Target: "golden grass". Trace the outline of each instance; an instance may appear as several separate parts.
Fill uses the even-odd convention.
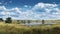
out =
[[[48,29],[55,27],[60,27],[60,24],[55,24],[50,26],[50,27],[45,25],[35,26],[31,26],[33,27],[26,26],[19,24],[11,24],[0,22],[0,26],[9,26],[17,28],[26,28],[24,29],[36,28],[45,29],[50,28]]]
[[[28,26],[21,25],[21,23],[19,24],[17,24],[17,21],[12,21],[14,22],[10,24],[8,23],[0,22],[0,34],[49,34],[49,33],[52,34],[60,34],[59,31],[60,33],[60,20],[56,21],[58,20],[45,20],[45,23],[47,22],[50,23],[48,22],[52,23],[50,22],[54,23],[57,22],[59,24],[54,24],[49,26],[48,24],[48,26],[45,24],[41,25],[39,26],[30,26],[32,27]],[[39,20],[37,21],[41,23],[43,21]],[[35,22],[35,20],[33,21],[32,19],[32,22]],[[44,33],[42,33],[42,32],[43,32]],[[55,32],[56,32],[57,33],[55,33]]]
[[[31,26],[30,28],[29,26],[25,26],[20,24],[8,24],[8,23],[3,23],[3,22],[0,22],[0,34],[23,34],[24,33],[25,34],[26,31],[26,34],[28,33],[31,34],[32,33],[32,34],[35,33],[35,30],[38,32],[39,31],[40,32],[40,30],[44,30],[44,29],[47,30],[48,28],[50,30],[53,29],[54,27],[59,27],[60,28],[60,24],[55,24],[50,26],[42,25],[41,26]],[[32,32],[34,30],[34,32]],[[23,33],[22,32],[23,32]],[[30,33],[29,32],[30,32]]]

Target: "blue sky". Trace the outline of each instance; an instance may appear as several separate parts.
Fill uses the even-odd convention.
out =
[[[28,20],[40,20],[44,19],[46,20],[55,19],[53,20],[57,19],[60,19],[60,0],[0,0],[0,11],[1,15],[0,13],[0,18],[4,18],[4,19],[8,17],[9,16],[13,18],[11,19],[15,19]]]
[[[33,6],[38,3],[40,2],[45,3],[50,3],[50,4],[54,3],[59,4],[60,2],[60,0],[0,0],[0,3],[3,3],[0,5],[4,5],[8,8],[9,6],[9,8],[16,7],[23,7],[25,5]]]

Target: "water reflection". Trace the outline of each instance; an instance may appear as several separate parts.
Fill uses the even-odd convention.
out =
[[[42,25],[42,23],[38,22],[34,22],[30,23],[26,23],[21,25],[32,26],[37,26]],[[58,24],[56,23],[48,22],[50,23],[47,22],[43,24],[46,24],[48,26],[52,25],[53,24]]]
[[[34,22],[32,23],[26,23],[22,25],[33,26],[33,25],[36,26],[41,24],[43,23]]]

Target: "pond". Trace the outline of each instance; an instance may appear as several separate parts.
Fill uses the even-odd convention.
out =
[[[43,24],[39,22],[33,22],[31,23],[26,23],[21,25],[30,26],[38,26]],[[48,22],[45,23],[48,27],[49,26],[53,24],[58,24],[56,23],[51,23],[53,22],[46,23]]]
[[[43,23],[32,22],[34,23],[27,23],[21,25],[32,26],[36,26],[41,24]]]

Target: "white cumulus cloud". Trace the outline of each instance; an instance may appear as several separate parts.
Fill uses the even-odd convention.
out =
[[[30,9],[23,10],[23,8],[19,8],[17,7],[9,9],[8,9],[4,6],[0,6],[0,9],[1,13],[0,11],[1,15],[7,15],[2,17],[4,18],[9,15],[11,17],[14,19],[19,19],[23,20],[21,19],[32,20],[39,20],[43,19],[47,20],[52,19],[60,19],[60,8],[58,7],[59,5],[58,4],[54,4],[42,3],[38,3],[35,5]],[[25,4],[24,8],[27,7],[28,8],[27,4],[26,6]]]

